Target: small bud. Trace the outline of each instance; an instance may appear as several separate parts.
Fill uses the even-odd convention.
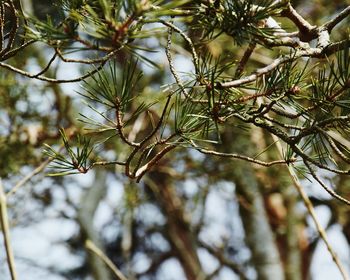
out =
[[[299,94],[301,90],[299,86],[293,86],[292,89],[291,87],[287,93],[288,94],[294,95],[298,95]]]

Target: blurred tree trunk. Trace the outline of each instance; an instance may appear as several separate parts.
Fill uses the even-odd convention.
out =
[[[265,167],[255,165],[253,166],[260,190],[262,190],[266,209],[270,225],[272,229],[275,233],[275,237],[281,260],[284,268],[286,280],[298,280],[302,279],[302,270],[301,251],[299,238],[301,229],[300,224],[300,218],[297,213],[297,193],[293,185],[290,184],[288,175],[286,177],[286,168],[272,167],[269,172]],[[268,150],[269,143],[272,139],[259,128],[252,128],[251,141],[256,145],[256,149],[260,151],[267,151],[259,157],[266,161],[277,159],[276,150],[272,147]]]
[[[99,204],[105,195],[106,191],[106,172],[97,168],[95,172],[95,177],[89,189],[87,189],[81,198],[80,208],[78,211],[78,222],[80,226],[83,236],[85,240],[90,240],[100,249],[104,252],[103,244],[99,237],[99,233],[95,229],[93,223],[96,210]],[[88,250],[87,255],[88,262],[91,269],[92,274],[96,280],[107,280],[111,279],[107,268],[103,261],[94,253]]]
[[[174,187],[169,179],[170,176],[160,171],[154,170],[149,175],[151,182],[149,186],[154,193],[167,220],[165,230],[171,244],[172,250],[177,258],[178,258],[188,280],[198,280],[205,279],[205,276],[200,264],[196,249],[196,239],[191,230],[190,223],[185,215],[184,205],[179,196],[178,196]]]
[[[300,229],[299,224],[300,222],[297,215],[296,211],[297,195],[294,189],[293,190],[291,185],[283,193],[284,199],[286,206],[287,211],[286,220],[286,257],[285,264],[286,280],[296,280],[303,279],[301,273],[301,252],[299,244],[299,233]]]
[[[268,280],[275,279],[281,280],[285,279],[284,271],[275,236],[269,222],[268,214],[265,207],[264,198],[256,171],[252,165],[244,161],[233,161],[230,168],[231,172],[230,176],[236,187],[236,193],[239,204],[239,210],[245,233],[246,242],[252,254],[251,259],[252,266],[256,269],[257,279],[262,280]],[[226,146],[225,152],[237,152],[243,154],[248,154],[253,155],[257,153],[258,148],[249,138],[253,137],[256,131],[252,129],[251,134],[238,134],[233,130],[226,130],[222,136],[223,143],[230,143],[230,146]],[[258,141],[264,141],[260,136]],[[231,140],[234,135],[235,141]]]
[[[240,213],[246,235],[246,241],[252,253],[252,263],[254,264],[259,280],[265,280],[277,279],[281,280],[285,279],[280,258],[273,233],[270,226],[265,208],[263,198],[259,189],[258,183],[252,168],[249,164],[242,163],[235,165],[234,178],[234,182],[236,186],[236,191],[238,199],[240,202]]]

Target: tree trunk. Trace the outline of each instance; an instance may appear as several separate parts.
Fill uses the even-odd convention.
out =
[[[272,230],[271,230],[264,204],[263,198],[260,192],[252,167],[248,164],[243,164],[243,163],[236,166],[234,177],[234,181],[236,185],[236,191],[238,199],[240,202],[240,211],[243,224],[246,235],[246,241],[252,253],[252,262],[256,270],[259,280],[269,280],[274,279],[282,280],[285,278],[280,258]]]
[[[196,249],[195,239],[191,230],[189,221],[186,220],[185,215],[185,211],[181,200],[176,193],[174,187],[167,178],[169,175],[157,171],[153,171],[149,175],[152,181],[149,186],[154,193],[166,217],[167,221],[166,234],[168,235],[172,250],[178,259],[184,270],[187,280],[198,280],[205,279],[205,276],[200,264]]]

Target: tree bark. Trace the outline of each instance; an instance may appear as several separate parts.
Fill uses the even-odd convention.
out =
[[[258,184],[251,166],[248,164],[239,164],[235,169],[234,180],[236,187],[236,191],[240,204],[240,211],[243,224],[246,235],[246,241],[251,251],[252,257],[252,262],[256,270],[259,280],[267,280],[276,279],[281,280],[285,279],[281,261],[275,241],[273,233],[270,226],[264,204],[263,198],[259,189]]]
[[[270,224],[258,178],[257,172],[251,164],[247,162],[242,161],[233,163],[231,176],[236,187],[236,193],[239,204],[239,209],[245,233],[246,242],[251,252],[251,264],[256,269],[257,275],[257,279],[262,280],[269,280],[273,279],[284,280],[285,278],[283,267],[274,234]],[[237,152],[244,154],[254,155],[261,151],[258,146],[264,141],[262,137],[258,131],[253,131],[251,135],[240,133],[233,131],[226,131],[223,135],[223,142],[232,143],[229,149],[231,153],[233,148]],[[257,142],[250,138],[254,136],[254,132],[258,134],[260,139]],[[232,141],[232,135],[235,135],[235,141]]]

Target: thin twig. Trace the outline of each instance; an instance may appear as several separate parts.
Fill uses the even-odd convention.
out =
[[[197,74],[199,70],[199,60],[198,55],[195,48],[193,43],[191,39],[179,28],[171,22],[163,21],[165,20],[160,20],[159,22],[172,29],[179,33],[184,39],[188,44],[190,46],[191,52],[193,59],[193,61],[195,68]]]
[[[99,162],[94,162],[90,165],[88,169],[90,169],[96,166],[100,166],[113,165],[120,165],[125,166],[126,164],[126,162],[118,161],[97,161]]]
[[[329,194],[336,199],[348,205],[350,205],[350,201],[346,199],[327,186],[316,174],[314,170],[312,168],[310,164],[305,160],[304,159],[304,163],[305,165],[308,169],[313,178],[321,185],[323,189],[325,189],[328,193]]]
[[[326,133],[332,138],[338,142],[345,147],[350,147],[350,141],[347,139],[346,139],[338,133],[334,131],[327,131]]]
[[[35,78],[36,78],[41,75],[48,71],[50,67],[56,58],[57,57],[57,53],[54,53],[53,55],[45,67],[39,72],[32,77]]]
[[[209,155],[224,157],[228,158],[239,159],[243,160],[256,164],[267,167],[280,164],[286,164],[294,161],[296,161],[292,159],[288,162],[285,160],[279,160],[268,162],[263,161],[259,160],[246,156],[239,154],[230,153],[226,153],[218,152],[213,150],[209,150],[197,147],[194,147],[195,149],[201,153]]]
[[[52,158],[48,158],[43,162],[36,168],[31,172],[28,174],[17,183],[6,195],[8,197],[12,195],[22,186],[27,182],[33,177],[43,171],[46,166],[54,159]]]
[[[305,205],[315,224],[318,232],[320,236],[324,242],[328,250],[331,255],[334,262],[338,268],[344,280],[348,280],[350,278],[349,277],[345,269],[339,259],[337,255],[334,251],[330,243],[329,243],[327,235],[320,222],[319,222],[317,217],[313,206],[311,201],[304,190],[300,182],[291,165],[288,165],[288,170],[294,184],[303,200]]]
[[[139,182],[145,173],[149,170],[156,164],[158,163],[161,158],[167,154],[167,153],[176,148],[176,145],[168,145],[159,152],[148,162],[136,171],[135,174],[136,182]]]
[[[306,154],[296,145],[292,146],[291,145],[292,150],[298,155],[305,160],[322,169],[330,171],[336,174],[343,175],[348,175],[350,174],[350,170],[342,170],[330,167],[327,165],[322,164]]]
[[[13,66],[5,63],[4,62],[0,62],[0,67],[3,67],[16,73],[20,74],[29,78],[36,78],[36,79],[48,82],[55,83],[71,83],[78,82],[82,81],[100,71],[103,67],[106,62],[107,61],[103,61],[99,66],[94,69],[89,71],[85,74],[76,78],[70,79],[58,79],[50,78],[40,75],[41,76],[36,76],[36,74],[32,74],[26,71],[24,71]]]
[[[307,195],[296,174],[293,168],[293,164],[287,164],[286,167],[294,185],[302,199],[310,215],[316,226],[318,232],[321,238],[325,243],[328,250],[331,255],[334,262],[338,268],[344,280],[349,280],[347,273],[333,249],[328,240],[327,234],[318,220],[313,206],[311,201]],[[281,157],[283,157],[283,149],[281,144],[277,136],[271,134],[273,139],[276,143],[276,146],[279,152]]]
[[[291,61],[295,61],[302,57],[314,57],[316,58],[323,57],[326,55],[330,55],[338,51],[347,47],[349,40],[343,40],[339,42],[331,43],[327,39],[324,35],[326,33],[329,35],[327,31],[323,29],[318,33],[319,39],[319,44],[317,48],[311,48],[311,47],[296,51],[296,52],[290,55],[285,56],[281,56],[268,65],[256,70],[253,74],[243,77],[239,79],[234,79],[230,81],[224,82],[218,82],[217,85],[218,88],[228,88],[237,87],[249,83],[256,81],[260,77],[272,71],[278,67],[282,65]]]
[[[344,19],[348,16],[350,15],[350,6],[349,6],[344,9],[344,10],[337,14],[337,16],[331,20],[327,22],[323,25],[330,33],[334,27]]]
[[[166,54],[168,61],[170,70],[175,80],[181,91],[186,98],[189,98],[190,96],[187,92],[174,66],[173,61],[171,54],[171,46],[172,42],[171,40],[172,34],[172,30],[173,30],[170,26],[168,29],[167,43],[166,50]]]
[[[221,88],[228,88],[241,86],[241,85],[255,81],[257,78],[270,72],[279,66],[290,61],[299,58],[301,55],[301,51],[298,56],[297,58],[296,55],[290,56],[282,56],[276,59],[270,64],[264,67],[259,69],[254,73],[248,76],[243,77],[239,79],[227,82],[219,83],[218,82],[218,87]]]
[[[349,47],[349,39],[345,39],[334,43],[329,44],[324,50],[324,54],[328,56],[338,51],[343,50]]]
[[[19,22],[18,17],[16,14],[16,9],[14,5],[13,1],[9,1],[4,5],[8,4],[9,9],[11,13],[11,15],[15,20],[15,22],[11,28],[11,29],[9,32],[8,42],[5,48],[1,50],[0,51],[0,57],[1,57],[9,51],[12,47],[15,40],[16,35],[19,27]],[[3,22],[2,24],[4,24]],[[6,38],[6,35],[5,36]]]
[[[348,175],[350,174],[350,170],[343,170],[337,169],[321,163],[314,159],[310,156],[305,153],[302,149],[298,147],[297,143],[299,143],[294,139],[301,140],[296,138],[292,138],[291,136],[281,129],[273,125],[269,122],[260,118],[256,118],[255,116],[245,117],[239,114],[235,113],[231,115],[247,123],[250,123],[254,125],[262,128],[269,132],[273,135],[284,141],[285,143],[289,144],[294,153],[301,157],[303,159],[322,169],[330,171],[337,174],[341,174]]]
[[[14,56],[20,51],[24,49],[28,46],[36,42],[33,39],[26,42],[22,42],[24,43],[17,47],[12,49],[4,54],[0,56],[2,61],[9,59],[9,58]]]
[[[256,42],[252,41],[254,42],[250,42],[247,49],[245,50],[244,54],[239,62],[235,73],[235,77],[238,78],[243,72],[244,68],[253,52],[256,46]]]
[[[137,153],[140,149],[140,147],[134,147],[133,151],[130,153],[126,161],[125,168],[125,172],[126,176],[128,176],[130,178],[134,178],[134,174],[130,172],[130,165],[133,159]]]
[[[338,147],[336,143],[334,142],[332,137],[327,133],[328,132],[320,128],[318,130],[322,133],[329,143],[334,152],[345,162],[349,164],[350,164],[350,158],[343,153]],[[346,146],[344,147],[348,147],[350,146]]]
[[[178,134],[174,133],[163,139],[159,139],[158,141],[151,143],[147,146],[143,148],[135,166],[134,167],[134,174],[139,168],[143,161],[151,151],[153,149],[157,146],[166,144],[167,143]],[[135,177],[135,175],[132,176]]]
[[[1,228],[3,233],[5,248],[7,256],[7,261],[11,276],[11,280],[17,280],[17,275],[15,267],[14,257],[12,248],[10,240],[10,233],[8,220],[7,209],[7,201],[6,196],[3,189],[2,183],[0,177],[0,216]]]
[[[113,262],[90,240],[86,240],[85,244],[86,248],[96,254],[108,267],[119,280],[128,280]]]
[[[4,42],[4,24],[1,24],[0,27],[0,50],[4,49],[3,48]],[[0,4],[0,20],[1,22],[5,22],[5,9],[4,4],[2,1]],[[0,56],[1,58],[1,54]]]
[[[123,129],[124,127],[123,120],[123,116],[121,110],[121,105],[119,99],[118,101],[117,99],[115,108],[116,112],[116,129],[122,141],[129,145],[129,146],[137,148],[141,146],[141,144],[129,140],[126,136]]]
[[[165,116],[171,99],[171,95],[170,94],[167,98],[166,103],[164,107],[161,115],[157,124],[154,128],[150,133],[150,134],[143,139],[140,143],[141,146],[153,137],[160,128],[163,123],[164,119]]]
[[[105,55],[99,58],[91,59],[76,59],[68,58],[64,57],[63,53],[62,52],[59,48],[55,48],[55,50],[58,55],[63,62],[70,63],[90,64],[94,64],[101,63],[108,60],[117,54],[124,46],[120,46],[120,47],[112,51],[110,51]]]

